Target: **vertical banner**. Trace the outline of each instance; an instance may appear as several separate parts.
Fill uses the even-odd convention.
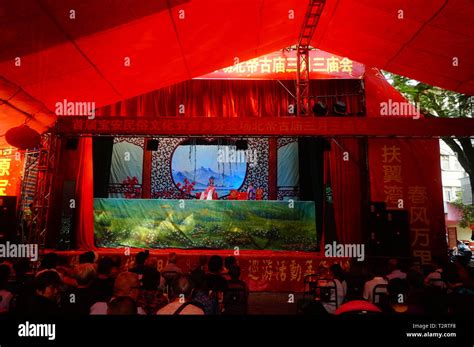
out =
[[[20,185],[23,166],[23,159],[21,153],[17,149],[13,148],[0,148],[0,196],[17,196]]]
[[[442,191],[439,150],[439,140],[401,140],[369,139],[369,152],[371,195],[372,201],[385,201],[388,209],[399,209],[408,210],[409,216],[411,253],[413,257],[419,258],[423,264],[429,263],[434,255],[442,255],[446,253],[446,235],[444,225],[444,214],[442,202]]]

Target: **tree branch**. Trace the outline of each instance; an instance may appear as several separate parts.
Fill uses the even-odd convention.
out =
[[[456,155],[459,162],[465,171],[469,174],[471,174],[471,170],[469,161],[460,145],[452,138],[442,138],[442,139],[453,151]]]

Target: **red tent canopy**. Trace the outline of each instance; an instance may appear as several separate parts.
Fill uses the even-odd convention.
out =
[[[18,0],[0,3],[0,76],[19,88],[2,93],[2,100],[8,100],[10,106],[16,106],[17,91],[21,89],[32,97],[31,103],[41,102],[52,112],[56,102],[64,100],[95,102],[97,107],[103,106],[175,83],[205,74],[230,65],[295,44],[299,35],[308,2],[299,0],[274,1],[254,0],[225,1],[193,0],[120,0],[45,0],[39,1]],[[312,43],[316,47],[373,66],[421,80],[434,85],[468,94],[474,94],[474,66],[468,62],[474,54],[472,16],[474,9],[473,1],[417,0],[370,1],[328,0]],[[4,130],[24,122],[28,117],[19,115],[11,108],[1,108],[0,129]],[[42,110],[41,120],[36,119],[36,113],[29,113],[32,119],[39,122],[38,130],[55,120]],[[454,57],[458,62],[458,66],[453,66]],[[399,19],[401,9],[404,19]]]

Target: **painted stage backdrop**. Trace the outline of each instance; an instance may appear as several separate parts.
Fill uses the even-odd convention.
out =
[[[201,145],[193,146],[188,144],[177,146],[173,154],[171,163],[172,177],[175,185],[182,184],[187,180],[195,183],[193,191],[195,193],[205,191],[208,186],[209,177],[214,177],[216,190],[219,196],[228,195],[231,190],[236,190],[240,189],[244,182],[247,171],[247,165],[256,165],[250,159],[251,155],[246,155],[247,152],[235,150],[235,146]]]
[[[292,203],[281,201],[243,201],[223,200],[211,201],[189,200],[177,200],[109,199],[95,198],[94,203],[94,220],[95,242],[98,247],[178,248],[187,249],[223,249],[260,250],[315,251],[317,247],[316,240],[315,209],[314,202],[296,201]]]

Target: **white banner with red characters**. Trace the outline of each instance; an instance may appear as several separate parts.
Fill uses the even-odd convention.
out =
[[[196,78],[199,79],[252,79],[256,80],[277,79],[283,80],[296,79],[297,63],[297,58],[296,51],[277,51],[266,55],[243,62],[239,62],[237,58],[233,65]],[[342,57],[320,50],[311,50],[309,56],[309,65],[310,79],[362,79],[365,69],[363,64],[351,60],[346,57]]]

